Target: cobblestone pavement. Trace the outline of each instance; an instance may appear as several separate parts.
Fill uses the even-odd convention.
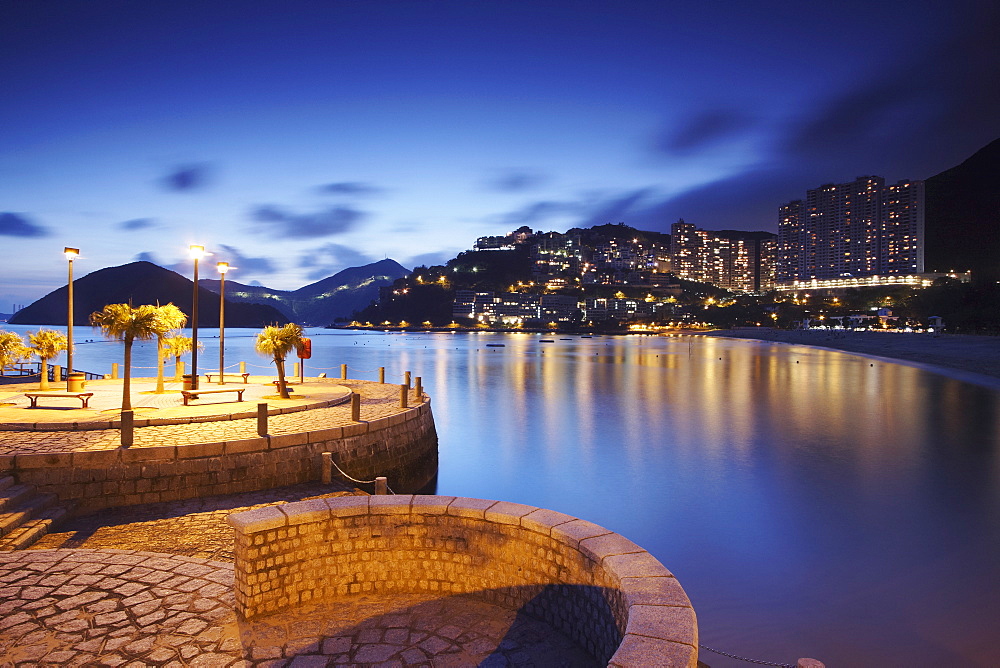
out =
[[[135,428],[133,448],[218,442],[257,438],[257,423],[255,418],[140,427]],[[0,431],[0,455],[113,449],[120,446],[120,432],[116,429],[78,431]],[[301,404],[322,396],[324,388],[343,386],[361,394],[361,420],[369,421],[399,413],[399,386],[359,380],[312,380],[304,386],[296,386],[302,399],[286,400],[268,398],[270,407]],[[307,432],[351,424],[350,404],[346,403],[326,408],[318,408],[269,417],[268,432],[273,435]],[[30,412],[34,422],[71,421],[82,409],[55,409],[43,411],[15,406],[0,407],[0,422],[13,422],[15,418],[23,421],[25,412]],[[5,385],[0,396],[0,403],[7,403],[35,386]],[[186,408],[182,406],[169,409],[179,415],[195,416],[218,411],[218,405]],[[241,410],[247,402],[226,404],[228,410]],[[411,389],[409,403],[416,403],[415,392]],[[154,411],[162,418],[167,411]]]
[[[334,665],[427,666],[584,666],[596,664],[567,639],[538,622],[466,596],[430,600],[416,596],[358,596],[331,605],[315,606],[247,622],[238,619],[233,610],[233,572],[229,564],[191,557],[130,550],[84,550],[0,553],[0,663],[2,667],[49,665],[82,666],[289,666],[297,668]]]

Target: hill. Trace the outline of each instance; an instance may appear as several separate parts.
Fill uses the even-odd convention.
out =
[[[149,262],[140,261],[93,272],[74,281],[74,325],[88,326],[90,314],[111,303],[156,304],[173,303],[190,317],[193,298],[193,282],[184,276]],[[67,320],[68,287],[63,286],[19,311],[10,320],[10,324],[65,325]],[[226,325],[233,327],[260,327],[270,324],[285,324],[289,319],[271,306],[230,301],[226,299]],[[202,286],[199,280],[199,327],[218,327],[219,296]]]

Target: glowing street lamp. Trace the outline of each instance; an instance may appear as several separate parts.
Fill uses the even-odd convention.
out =
[[[192,323],[192,357],[191,380],[191,390],[198,390],[198,301],[199,259],[206,255],[204,246],[196,245],[190,245],[189,251],[194,263],[193,286]]]
[[[67,332],[67,389],[70,390],[70,376],[73,372],[73,315],[74,311],[73,294],[73,261],[79,254],[79,249],[76,248],[64,247],[64,254],[68,262],[68,309]]]
[[[225,277],[227,272],[231,268],[228,262],[217,262],[217,269],[220,275],[220,298],[219,321],[219,385],[224,385],[224,311]]]

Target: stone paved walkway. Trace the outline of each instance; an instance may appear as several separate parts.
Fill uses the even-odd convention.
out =
[[[255,418],[141,427],[135,428],[132,448],[217,442],[257,438],[257,423]],[[78,431],[0,431],[0,455],[113,449],[120,446],[120,433],[115,429]],[[368,421],[399,413],[399,386],[359,380],[324,380],[313,379],[304,386],[296,386],[301,397],[306,397],[311,386],[319,395],[326,388],[343,386],[361,394],[361,419]],[[328,408],[319,408],[269,417],[268,430],[271,435],[298,433],[351,424],[350,405],[346,403]],[[70,421],[86,412],[79,409],[28,409],[14,405],[0,406],[0,422],[12,422],[16,419],[23,420],[27,412],[34,422]],[[26,390],[36,386],[4,385],[0,403],[12,404]],[[219,411],[219,405],[171,408],[178,415],[197,415]],[[268,398],[269,407],[307,403],[309,399],[284,400]],[[225,404],[228,410],[256,409],[255,405],[244,402]],[[416,402],[415,392],[411,390],[411,404]],[[167,411],[159,410],[157,417],[164,417]]]

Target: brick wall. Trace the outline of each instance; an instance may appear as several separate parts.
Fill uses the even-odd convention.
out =
[[[238,612],[248,620],[301,604],[330,601],[355,594],[407,592],[438,592],[442,595],[467,594],[541,618],[573,639],[599,659],[616,666],[662,665],[697,666],[697,625],[691,604],[677,580],[651,555],[623,537],[591,523],[553,511],[513,503],[454,497],[398,495],[311,500],[238,513],[228,517],[236,532],[236,598]]]
[[[387,476],[393,489],[415,491],[432,480],[437,470],[437,437],[429,400],[407,410],[385,418],[317,431],[223,442],[175,446],[122,448],[42,454],[20,454],[0,460],[0,475],[13,474],[20,483],[35,485],[40,491],[54,493],[81,513],[106,508],[250,491],[319,480],[322,473],[321,453],[332,452],[341,468],[354,477],[367,480],[379,475]]]

